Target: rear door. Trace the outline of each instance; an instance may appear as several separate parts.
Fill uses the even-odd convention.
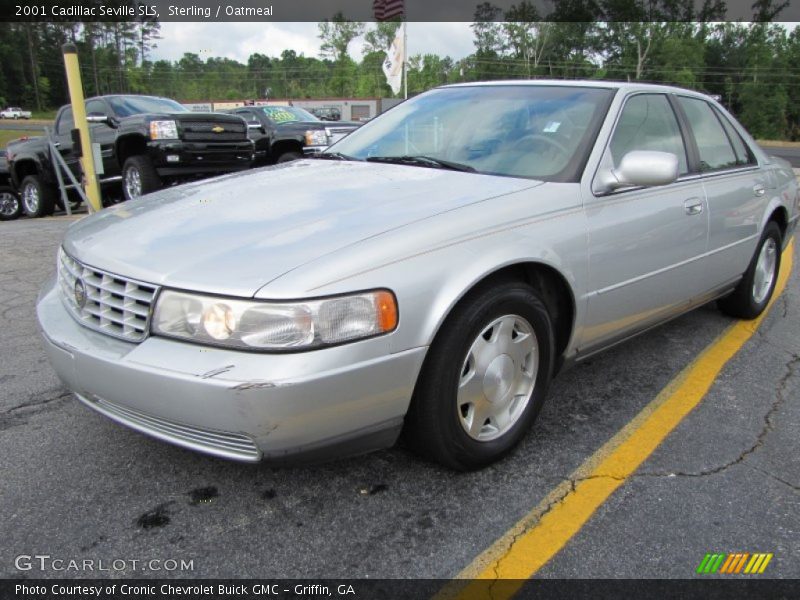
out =
[[[706,280],[711,288],[731,282],[739,278],[746,269],[755,250],[759,237],[760,222],[768,201],[768,179],[760,169],[752,152],[727,118],[710,103],[702,99],[680,96],[677,101],[692,131],[699,162],[699,170],[709,206],[709,255],[706,261]]]
[[[679,179],[670,185],[645,188],[626,188],[603,195],[592,194],[586,203],[589,249],[587,319],[581,343],[581,351],[610,343],[686,309],[703,288],[701,259],[706,250],[708,226],[706,204],[702,183],[690,173],[685,126],[679,121],[670,96],[660,93],[634,93],[626,98],[601,161],[601,168],[618,167],[623,157],[633,150],[653,150],[672,153],[679,158]]]

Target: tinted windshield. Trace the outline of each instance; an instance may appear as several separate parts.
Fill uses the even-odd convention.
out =
[[[116,96],[106,98],[117,116],[124,117],[140,114],[155,113],[165,113],[188,112],[186,108],[180,104],[170,99],[164,98],[145,96]]]
[[[510,85],[506,86],[480,86],[437,89],[403,103],[352,133],[334,146],[332,151],[358,159],[376,157],[421,156],[462,164],[482,173],[541,179],[562,180],[573,177],[591,147],[596,129],[605,113],[612,91],[607,89],[579,87]]]
[[[267,117],[276,123],[299,122],[317,122],[319,119],[307,111],[299,107],[283,106],[266,106],[261,108]]]

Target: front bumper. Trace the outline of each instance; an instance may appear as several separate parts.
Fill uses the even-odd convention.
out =
[[[390,355],[387,336],[322,350],[289,354],[261,354],[218,349],[156,337],[134,344],[107,336],[79,325],[62,305],[54,278],[42,290],[36,308],[49,359],[61,380],[86,405],[116,421],[157,438],[207,454],[243,461],[331,458],[391,446],[398,435],[426,349],[421,347]]]
[[[253,142],[249,140],[238,142],[218,142],[158,141],[148,143],[148,152],[160,176],[174,176],[228,172],[242,170],[249,168],[255,157]]]
[[[323,152],[328,149],[329,145],[320,145],[316,146],[304,146],[303,151],[304,155],[314,155]]]

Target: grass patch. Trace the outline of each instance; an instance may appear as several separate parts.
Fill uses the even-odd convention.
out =
[[[38,131],[32,130],[28,131],[18,130],[0,130],[0,148],[5,148],[8,142],[26,136],[38,136],[43,135],[43,131]]]
[[[793,148],[800,147],[800,142],[787,141],[779,140],[756,140],[758,144],[764,147],[776,147]]]

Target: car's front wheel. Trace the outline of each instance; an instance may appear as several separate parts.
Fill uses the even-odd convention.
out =
[[[430,350],[418,382],[406,421],[405,434],[413,449],[451,468],[465,470],[480,468],[502,458],[520,441],[534,421],[543,403],[552,374],[553,356],[553,331],[548,311],[535,290],[523,283],[507,282],[481,290],[465,300],[443,326]]]
[[[10,187],[4,186],[0,186],[0,221],[5,221],[17,219],[20,215],[22,211],[22,207],[19,198]]]
[[[151,192],[161,189],[163,187],[163,183],[151,161],[145,156],[130,156],[124,163],[122,173],[122,182],[123,192],[126,200],[130,200]]]
[[[777,282],[781,261],[782,234],[776,222],[770,221],[765,228],[749,267],[733,292],[729,295],[719,300],[718,305],[723,312],[731,316],[744,319],[753,319],[759,316],[767,307],[773,294]]]

